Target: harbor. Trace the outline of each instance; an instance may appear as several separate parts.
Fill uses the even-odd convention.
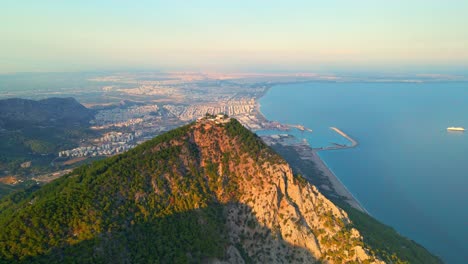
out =
[[[358,142],[352,138],[344,132],[338,128],[334,127],[330,127],[330,129],[334,131],[346,139],[351,143],[350,145],[335,143],[333,141],[331,146],[330,146],[315,148],[312,149],[316,151],[333,150],[343,149],[352,148],[358,146]]]
[[[332,143],[332,145],[326,147],[314,148],[310,145],[306,139],[300,140],[293,135],[283,133],[279,134],[263,135],[261,136],[265,143],[275,149],[279,153],[292,165],[294,169],[302,174],[308,181],[317,186],[320,191],[330,198],[334,199],[338,199],[348,204],[354,208],[362,212],[369,213],[346,187],[329,167],[321,158],[318,153],[319,151],[345,149],[357,147],[359,143],[337,127],[331,127],[329,128],[350,142],[350,145],[346,144]]]

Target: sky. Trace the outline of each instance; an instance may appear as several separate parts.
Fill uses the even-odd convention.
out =
[[[265,0],[172,0],[168,1],[146,0],[2,0],[0,11],[0,73],[11,72],[83,71],[137,69],[182,70],[254,70],[317,71],[365,69],[391,69],[395,70],[428,69],[466,69],[468,65],[468,0],[343,0],[309,1],[291,0],[285,1]]]

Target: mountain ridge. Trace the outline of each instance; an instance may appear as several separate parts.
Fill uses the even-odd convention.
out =
[[[95,111],[82,106],[75,98],[50,98],[37,101],[17,98],[6,99],[0,100],[0,176],[16,175],[25,176],[47,173],[54,169],[51,164],[59,151],[76,147],[78,143],[96,136],[97,132],[90,129],[90,122],[94,117]],[[20,165],[25,162],[30,165],[25,167]]]
[[[169,263],[175,262],[242,263],[313,263],[317,262],[334,263],[384,263],[367,245],[358,230],[354,228],[346,212],[326,198],[312,185],[300,176],[294,175],[288,164],[254,134],[247,130],[236,119],[225,119],[220,122],[206,118],[199,121],[161,135],[124,154],[78,168],[73,172],[32,193],[18,193],[0,201],[0,225],[5,227],[0,233],[0,257],[5,261],[42,262],[55,262],[70,261],[78,258],[80,262],[109,262],[116,259],[122,263],[135,261]]]
[[[55,123],[59,123],[63,125],[71,125],[75,123],[82,124],[88,123],[93,117],[94,111],[86,108],[82,105],[73,97],[63,98],[53,97],[51,98],[43,99],[38,101],[19,98],[13,98],[0,100],[0,121],[7,130],[10,126],[15,127],[19,123],[24,123],[39,125],[49,125]]]

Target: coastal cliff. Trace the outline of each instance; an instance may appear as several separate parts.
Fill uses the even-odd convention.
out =
[[[313,262],[320,260],[332,263],[355,261],[359,262],[366,261],[381,263],[365,246],[358,231],[350,226],[351,222],[345,212],[337,207],[322,195],[315,187],[308,183],[300,176],[294,176],[290,167],[284,160],[271,151],[257,138],[240,126],[237,121],[233,120],[225,126],[214,126],[210,123],[197,124],[193,134],[194,143],[200,147],[202,164],[209,162],[216,164],[219,175],[232,175],[236,178],[237,192],[236,202],[227,206],[227,219],[230,241],[233,245],[240,244],[255,263]],[[259,144],[259,153],[250,153],[242,137],[251,138],[252,142]],[[221,191],[219,200],[225,200]],[[213,148],[222,151],[212,152]]]
[[[0,200],[0,262],[13,263],[21,262],[34,263],[38,262],[57,263],[69,262],[92,263],[329,263],[384,263],[367,243],[346,212],[336,206],[300,175],[294,175],[286,161],[263,143],[257,136],[246,129],[235,119],[205,118],[157,137],[126,153],[76,169],[71,173],[39,189],[16,193]],[[395,256],[394,264],[401,261]]]

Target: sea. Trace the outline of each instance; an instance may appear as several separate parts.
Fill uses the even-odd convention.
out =
[[[338,128],[359,142],[356,148],[318,152],[320,156],[370,214],[382,222],[393,227],[401,234],[417,242],[441,258],[447,263],[468,263],[468,132],[450,132],[445,128],[453,126],[460,126],[468,129],[468,82],[424,82],[420,83],[386,82],[315,82],[311,83],[275,85],[260,99],[261,111],[267,119],[287,124],[299,124],[311,129],[313,132],[294,132],[294,136],[307,140],[312,147],[325,147],[335,144],[351,144],[347,140],[329,128],[333,126]]]

